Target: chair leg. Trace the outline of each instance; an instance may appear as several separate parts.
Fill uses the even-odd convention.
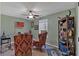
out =
[[[2,47],[2,39],[1,42],[1,54],[3,52]]]
[[[11,49],[11,38],[9,41],[9,49]]]
[[[46,45],[44,45],[44,48],[46,48]]]
[[[1,53],[3,53],[2,47],[2,43],[1,46]]]
[[[51,54],[51,50],[49,49],[47,49],[48,56],[53,56]]]

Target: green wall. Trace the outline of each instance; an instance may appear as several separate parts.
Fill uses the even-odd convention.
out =
[[[23,32],[23,33],[27,30],[31,30],[30,23],[30,21],[29,20],[21,19],[16,19],[16,23],[17,21],[21,21],[24,22],[24,27],[22,28],[15,28],[16,33],[19,32]]]
[[[1,33],[4,32],[8,35],[10,34],[14,34],[18,32],[22,32],[22,33],[26,31],[26,30],[30,30],[31,29],[30,24],[29,22],[31,21],[19,18],[11,17],[12,16],[1,15]],[[24,23],[24,27],[22,28],[17,28],[16,29],[15,24],[17,21],[23,21]]]
[[[34,38],[38,38],[38,32],[37,34],[38,30],[34,30],[34,28],[31,28],[30,24],[30,20],[26,20],[21,18],[10,17],[12,16],[1,15],[1,35],[4,31],[6,34],[7,35],[11,35],[9,34],[13,35],[17,33],[18,32],[22,32],[23,33],[27,31],[28,30],[32,30],[32,33]],[[17,28],[15,27],[15,23],[19,21],[23,21],[24,23],[24,27],[22,28]],[[35,21],[35,26],[37,23],[37,21]]]
[[[48,19],[48,36],[47,43],[55,46],[58,46],[58,19],[59,21],[58,17],[66,17],[64,16],[68,15],[68,11],[66,10],[67,11],[63,11],[53,14],[42,17],[41,19]],[[75,18],[76,14],[76,8],[72,8],[74,9],[70,9],[72,13],[72,17],[73,15]]]

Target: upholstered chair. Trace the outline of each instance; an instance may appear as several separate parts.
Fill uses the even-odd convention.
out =
[[[33,40],[33,46],[38,47],[36,48],[42,49],[43,46],[45,46],[47,36],[47,32],[44,32],[38,35],[39,39],[38,41]]]

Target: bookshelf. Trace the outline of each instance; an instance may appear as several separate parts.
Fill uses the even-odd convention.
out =
[[[74,17],[73,16],[71,17],[72,16],[69,16],[65,17],[61,18],[63,19],[58,20],[58,41],[59,49],[62,54],[62,55],[67,56],[71,56],[69,55],[74,56],[75,54],[75,38],[74,40],[75,36],[75,32],[74,21]]]

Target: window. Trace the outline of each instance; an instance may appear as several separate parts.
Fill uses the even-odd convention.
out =
[[[48,31],[48,19],[42,19],[44,20],[39,20],[39,32],[40,34],[41,30],[45,30]]]

